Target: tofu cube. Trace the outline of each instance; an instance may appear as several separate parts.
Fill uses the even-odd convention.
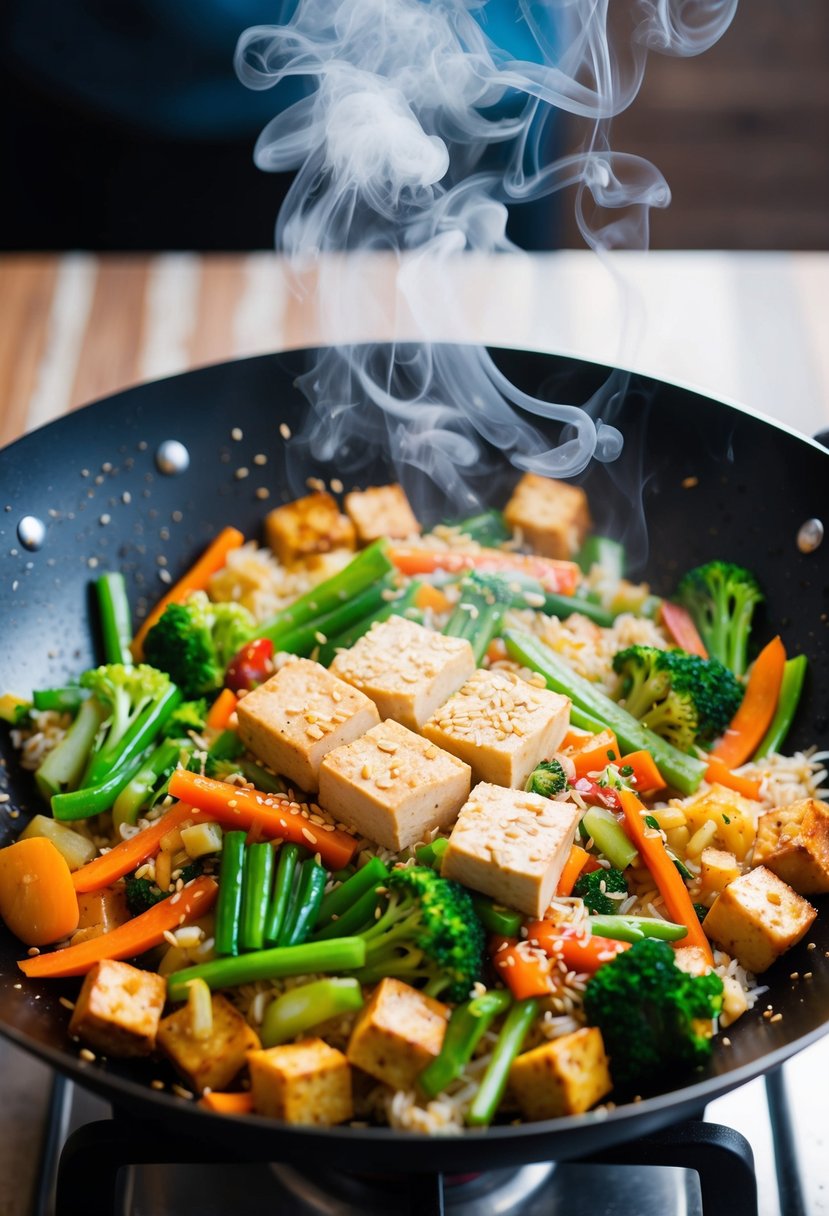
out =
[[[276,674],[240,700],[237,707],[239,737],[246,747],[273,769],[303,790],[316,791],[318,784],[319,765],[328,752],[355,739],[380,721],[374,702],[356,689],[337,678],[319,664],[306,659],[297,659],[288,663]]]
[[[359,739],[329,752],[321,764],[319,778],[319,802],[330,814],[381,846],[398,851],[424,839],[432,829],[452,825],[470,792],[471,776],[470,766],[391,719],[373,728]]]
[[[336,549],[354,550],[356,542],[354,525],[340,510],[336,500],[327,492],[316,492],[268,512],[264,522],[265,537],[269,546],[283,564],[290,566],[307,558]]]
[[[715,783],[708,791],[694,798],[684,806],[687,824],[692,836],[709,822],[714,823],[716,827],[707,843],[719,849],[733,853],[739,862],[743,860],[754,842],[756,831],[755,819],[757,803],[724,786]]]
[[[518,483],[504,511],[505,521],[511,529],[520,531],[525,542],[537,553],[554,558],[567,559],[573,556],[581,546],[591,523],[587,497],[583,490],[567,483],[526,472]]]
[[[783,953],[802,939],[818,914],[811,905],[764,866],[759,866],[730,883],[715,901],[703,923],[704,930],[709,939],[739,961],[749,972],[762,973]]]
[[[345,495],[344,502],[345,509],[355,529],[360,544],[365,545],[384,536],[396,539],[401,539],[420,534],[421,527],[413,512],[402,487],[398,484],[368,488],[363,491],[353,491]]]
[[[318,1038],[309,1038],[299,1042],[249,1052],[247,1057],[250,1074],[253,1109],[258,1114],[276,1118],[290,1124],[331,1126],[350,1120],[353,1116],[351,1070],[345,1055]]]
[[[594,1027],[586,1027],[543,1044],[518,1056],[510,1067],[509,1080],[510,1090],[526,1120],[541,1120],[583,1113],[592,1107],[611,1091],[612,1085],[607,1057],[600,1030]]]
[[[808,797],[777,808],[760,817],[753,859],[755,864],[763,864],[801,895],[829,893],[829,804]]]
[[[157,1038],[158,1047],[169,1060],[194,1092],[201,1093],[204,1089],[225,1090],[245,1065],[247,1052],[262,1047],[258,1036],[227,998],[219,994],[212,994],[212,1030],[208,1038],[198,1038],[193,1034],[189,1006],[185,1005],[161,1021]]]
[[[740,875],[740,867],[733,853],[711,847],[707,847],[702,850],[700,861],[700,885],[702,893],[720,892]]]
[[[465,639],[444,636],[402,616],[393,616],[371,628],[352,648],[336,654],[329,671],[369,697],[376,705],[382,719],[391,718],[417,732],[445,700],[459,688],[475,670],[475,661],[471,646]]]
[[[347,1055],[349,1062],[376,1079],[398,1090],[413,1090],[418,1074],[440,1053],[450,1012],[447,1006],[397,979],[384,978],[358,1016],[347,1047]]]
[[[510,671],[480,669],[476,671],[458,691],[423,726],[423,735],[470,764],[474,781],[488,782],[508,787],[521,788],[539,761],[552,756],[567,731],[571,703],[569,698],[528,683]]]
[[[142,970],[121,961],[105,960],[95,965],[86,975],[69,1024],[69,1033],[107,1056],[132,1057],[148,1055],[155,1049],[157,1032],[166,996],[166,980],[158,974]]]
[[[543,916],[553,896],[571,845],[581,811],[574,803],[554,801],[532,793],[481,783],[474,788],[452,831],[441,869],[442,876],[456,880],[476,891],[489,895],[498,902],[537,918]]]

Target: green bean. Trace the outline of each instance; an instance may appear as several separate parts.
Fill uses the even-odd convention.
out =
[[[242,831],[231,831],[224,834],[219,880],[219,891],[216,905],[215,928],[215,949],[217,955],[234,956],[238,954],[240,920],[246,847],[246,833]]]
[[[800,698],[808,663],[806,655],[799,655],[785,662],[783,675],[776,710],[767,732],[754,755],[753,760],[758,760],[773,752],[778,752],[791,726]]]
[[[137,776],[147,761],[148,753],[141,752],[111,771],[102,781],[93,786],[88,786],[69,792],[56,794],[51,797],[52,814],[56,820],[71,821],[89,818],[110,810],[117,799],[125,789]]]
[[[372,857],[369,862],[340,885],[324,896],[320,907],[316,930],[323,928],[335,917],[339,917],[367,892],[373,889],[388,877],[388,869],[379,857]]]
[[[524,918],[520,913],[514,910],[498,904],[488,897],[477,893],[472,893],[472,900],[475,911],[484,928],[489,933],[510,937],[518,937]]]
[[[503,990],[495,990],[474,998],[456,1007],[453,1011],[445,1033],[440,1053],[418,1076],[418,1085],[428,1098],[434,1098],[460,1076],[473,1055],[481,1039],[497,1016],[505,1012],[511,1004],[510,994]]]
[[[291,898],[295,872],[299,861],[304,852],[297,844],[283,844],[279,850],[274,887],[265,922],[264,939],[266,944],[273,945],[277,943],[285,921]]]
[[[336,636],[379,609],[386,603],[385,595],[394,590],[395,585],[391,575],[386,578],[369,586],[353,597],[337,605],[328,612],[281,636],[278,643],[279,650],[306,657],[317,647],[326,643],[330,637]]]
[[[122,824],[134,824],[142,807],[149,802],[159,778],[173,770],[178,763],[182,750],[182,740],[168,739],[161,742],[149,756],[135,775],[116,797],[112,807],[113,815],[113,824],[117,829]]]
[[[295,946],[304,942],[315,925],[328,876],[328,872],[311,857],[301,864],[295,894],[292,898],[277,944],[283,947]]]
[[[290,989],[273,1000],[267,1007],[261,1027],[261,1039],[264,1047],[269,1048],[289,1041],[308,1030],[333,1017],[360,1009],[364,1003],[360,984],[353,978],[337,977],[315,981],[306,985]]]
[[[34,691],[32,695],[32,704],[37,711],[51,711],[76,715],[87,695],[80,687],[73,685]]]
[[[593,935],[622,941],[633,942],[647,938],[653,938],[665,941],[678,941],[687,936],[688,927],[657,918],[615,915],[594,915],[587,918]]]
[[[333,660],[338,650],[350,648],[376,624],[384,621],[395,615],[404,615],[409,619],[416,619],[413,609],[419,591],[422,585],[420,581],[412,580],[401,595],[387,601],[375,611],[363,617],[352,626],[334,635],[328,635],[328,640],[320,647],[317,659],[320,664],[327,667]]]
[[[270,901],[274,866],[274,848],[270,843],[251,843],[247,848],[244,865],[239,940],[239,950],[259,950],[263,948],[265,923]]]
[[[131,650],[132,631],[131,616],[124,577],[120,572],[108,572],[97,578],[95,585],[103,639],[104,661],[108,664],[118,663],[129,667],[133,662]]]
[[[415,853],[416,859],[419,865],[429,867],[436,870],[440,870],[444,856],[449,844],[448,837],[437,837],[428,844],[416,848]]]
[[[243,954],[236,957],[220,958],[173,973],[168,979],[168,996],[171,1001],[187,1000],[187,984],[195,978],[203,978],[211,989],[227,988],[263,980],[318,973],[340,973],[360,968],[365,963],[366,943],[360,936],[288,947],[279,947]]]
[[[321,929],[315,930],[311,936],[313,940],[326,940],[359,933],[373,923],[380,896],[375,886],[370,888],[345,911],[335,919],[331,920]]]
[[[618,870],[625,870],[637,855],[637,849],[613,814],[604,808],[592,807],[585,814],[581,822],[587,834],[587,839],[592,838],[599,852]]]
[[[538,1013],[539,1003],[536,998],[530,998],[513,1004],[509,1010],[492,1053],[490,1061],[468,1113],[466,1122],[471,1126],[486,1126],[492,1121],[505,1091],[512,1063],[521,1050],[527,1034]]]
[[[94,697],[83,702],[75,720],[62,740],[47,756],[36,772],[35,777],[38,788],[45,799],[67,790],[74,790],[80,781],[96,735],[110,711]]]

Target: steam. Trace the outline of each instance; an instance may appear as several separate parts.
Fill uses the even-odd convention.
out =
[[[434,332],[441,313],[457,317],[461,303],[446,296],[445,260],[459,254],[515,251],[506,234],[507,203],[531,201],[572,187],[578,224],[586,243],[600,254],[616,248],[647,248],[650,208],[667,206],[671,196],[665,179],[648,160],[610,149],[609,124],[638,94],[649,52],[689,56],[704,51],[720,37],[733,17],[737,0],[516,0],[301,0],[286,25],[252,27],[241,36],[236,53],[236,71],[249,88],[266,89],[293,75],[305,78],[309,94],[272,119],[257,141],[254,160],[261,169],[298,171],[277,219],[276,244],[302,268],[323,253],[385,252],[398,260],[397,285],[421,333]],[[422,502],[423,473],[453,508],[473,508],[488,498],[505,454],[514,467],[556,477],[578,476],[593,458],[605,462],[617,459],[623,440],[610,421],[620,385],[614,376],[583,408],[531,398],[507,381],[480,347],[423,343],[329,347],[300,382],[311,408],[297,446],[315,461],[335,461],[345,474],[355,475],[381,451],[389,451],[406,489]],[[319,264],[318,303],[322,320],[335,328],[358,299],[336,258]],[[577,117],[586,128],[582,150],[550,161],[550,121],[558,110]],[[515,59],[495,40],[493,23],[503,11],[522,20],[534,50],[528,59]]]

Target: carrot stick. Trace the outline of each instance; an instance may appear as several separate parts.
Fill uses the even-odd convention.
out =
[[[712,750],[711,756],[722,760],[728,768],[732,769],[746,762],[754,753],[764,736],[775,713],[786,661],[786,651],[779,636],[768,643],[760,653],[752,666],[742,703],[724,734]]]
[[[159,945],[165,940],[164,934],[177,928],[188,920],[203,916],[212,906],[218,891],[218,886],[212,878],[201,875],[180,891],[159,902],[145,912],[105,934],[76,945],[20,961],[17,966],[30,978],[61,978],[86,974],[97,963],[103,960],[117,960],[134,958]]]
[[[199,1101],[199,1105],[203,1108],[214,1112],[229,1115],[242,1115],[252,1113],[253,1109],[252,1096],[250,1092],[225,1092],[214,1091],[203,1094]]]
[[[588,852],[576,844],[573,844],[557,885],[556,896],[565,897],[570,895],[577,880],[589,857]]]
[[[647,828],[643,818],[646,809],[633,791],[619,790],[618,794],[624,815],[627,832],[645,863],[663,899],[670,919],[687,927],[688,935],[680,941],[683,946],[690,945],[700,948],[709,964],[713,965],[713,956],[708,940],[703,931],[684,881],[667,851],[660,833]]]
[[[586,777],[589,773],[604,770],[608,764],[618,762],[620,750],[615,734],[612,730],[606,729],[597,734],[588,736],[577,743],[575,749],[567,752],[575,767],[576,779]]]
[[[318,852],[324,864],[332,870],[342,869],[350,862],[358,846],[358,840],[340,829],[327,830],[301,813],[300,804],[249,788],[243,788],[195,774],[183,769],[177,769],[171,779],[168,792],[223,826],[245,830],[259,828],[265,838],[282,838]]]
[[[143,659],[143,645],[147,632],[160,618],[169,603],[182,603],[192,592],[206,590],[210,577],[224,566],[228,553],[244,544],[244,535],[234,527],[226,527],[221,531],[187,573],[161,599],[145,619],[134,638],[130,648],[137,663]]]
[[[661,623],[675,644],[688,653],[693,654],[705,659],[709,657],[708,652],[692,618],[688,612],[683,606],[675,604],[667,600],[662,600],[659,609],[659,615]]]
[[[45,836],[22,839],[0,850],[0,918],[12,933],[30,947],[48,945],[67,937],[78,928],[79,911],[68,863],[53,842]]]
[[[593,974],[602,966],[630,947],[630,943],[618,941],[596,935],[586,935],[575,926],[559,925],[550,921],[538,920],[527,924],[527,940],[554,960],[560,960],[568,971],[574,971],[580,974]]]
[[[582,574],[575,562],[485,548],[476,551],[444,550],[399,547],[389,549],[388,557],[403,574],[410,576],[433,573],[439,570],[459,572],[473,568],[482,571],[514,571],[524,573],[538,580],[548,592],[563,595],[573,595]]]
[[[711,756],[706,774],[706,780],[711,783],[716,783],[727,787],[739,793],[744,797],[755,800],[760,800],[761,780],[739,775],[733,772],[719,757]]]
[[[158,821],[75,871],[72,876],[75,891],[80,894],[102,889],[111,885],[120,878],[134,870],[158,851],[161,839],[170,831],[180,826],[187,820],[193,820],[197,817],[190,806],[178,805],[170,810]]]
[[[623,756],[618,763],[621,768],[630,767],[633,771],[631,775],[636,787],[637,793],[651,793],[666,788],[666,784],[659,771],[650,753],[646,750],[639,750]]]
[[[533,997],[543,997],[554,993],[557,989],[549,960],[538,952],[528,949],[524,942],[520,947],[517,939],[495,936],[489,940],[489,950],[492,964],[517,1001]]]
[[[228,729],[228,723],[230,718],[235,711],[238,701],[236,694],[230,688],[224,688],[211,706],[206,718],[206,726],[212,730],[221,731]]]

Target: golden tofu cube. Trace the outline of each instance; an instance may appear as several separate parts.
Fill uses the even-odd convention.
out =
[[[451,833],[441,868],[441,874],[489,896],[498,902],[535,917],[543,916],[551,900],[572,844],[581,809],[573,803],[556,801],[534,794],[480,782],[472,791]]]
[[[579,550],[591,523],[587,497],[583,490],[567,483],[526,472],[518,483],[504,511],[505,521],[511,529],[520,531],[525,542],[537,553],[554,558],[569,559]]]
[[[703,922],[704,930],[709,939],[741,963],[749,971],[760,974],[773,964],[779,956],[802,939],[818,914],[812,906],[768,869],[759,866],[730,883],[718,897]]]
[[[398,851],[426,838],[431,829],[452,825],[469,794],[472,772],[467,764],[391,719],[373,728],[359,739],[328,753],[320,767],[319,804],[333,816],[377,844]]]
[[[541,760],[551,757],[567,732],[571,702],[569,698],[528,683],[510,671],[480,669],[475,672],[459,690],[423,725],[423,734],[439,746],[459,757],[472,767],[473,780],[522,789],[531,772]]]
[[[95,965],[86,975],[69,1024],[69,1034],[78,1038],[104,1054],[115,1057],[147,1056],[154,1050],[159,1023],[166,997],[166,983],[163,977],[120,961],[104,960]]]
[[[337,549],[355,549],[355,531],[352,522],[341,512],[335,499],[327,492],[315,492],[271,511],[265,517],[264,526],[266,541],[281,562],[289,566],[315,555]]]
[[[829,893],[829,804],[810,798],[776,808],[760,817],[753,859],[755,864],[762,863],[801,895]]]
[[[331,1126],[350,1120],[353,1116],[351,1070],[345,1055],[318,1038],[309,1038],[299,1042],[248,1052],[248,1058],[254,1112],[278,1119],[290,1124]]]
[[[511,1066],[508,1086],[526,1120],[541,1120],[582,1113],[590,1109],[612,1090],[612,1084],[607,1057],[600,1030],[590,1026],[551,1041],[518,1056]]]
[[[353,491],[345,495],[344,501],[345,509],[355,528],[360,544],[365,545],[382,537],[389,537],[393,539],[403,539],[420,534],[421,527],[412,510],[404,491],[399,484],[377,487],[370,487],[363,491]]]
[[[700,887],[702,893],[720,892],[740,875],[740,867],[733,853],[712,847],[707,847],[702,850],[700,858]]]
[[[398,1090],[412,1090],[419,1074],[440,1053],[450,1011],[447,1006],[397,979],[384,978],[360,1013],[354,1026],[347,1049],[348,1061],[364,1072]]]
[[[708,791],[694,798],[684,808],[688,826],[692,836],[710,820],[716,825],[716,830],[708,843],[714,847],[733,853],[739,862],[743,860],[754,842],[756,832],[755,819],[757,803],[724,786],[715,783]]]
[[[157,1040],[158,1046],[194,1092],[201,1093],[204,1089],[225,1090],[245,1065],[247,1052],[262,1047],[258,1036],[227,998],[219,994],[212,994],[212,1030],[207,1038],[196,1037],[192,1029],[190,1009],[186,1004],[160,1022]]]
[[[319,664],[306,659],[295,659],[257,688],[240,699],[237,708],[239,737],[246,747],[273,769],[303,790],[317,790],[319,768],[324,756],[333,749],[350,742],[380,721],[374,702],[358,690],[331,674]]]
[[[375,703],[382,720],[391,718],[417,732],[444,701],[462,685],[475,670],[475,660],[470,643],[466,639],[445,636],[396,614],[373,627],[354,646],[337,654],[330,666],[331,673],[364,693]]]

